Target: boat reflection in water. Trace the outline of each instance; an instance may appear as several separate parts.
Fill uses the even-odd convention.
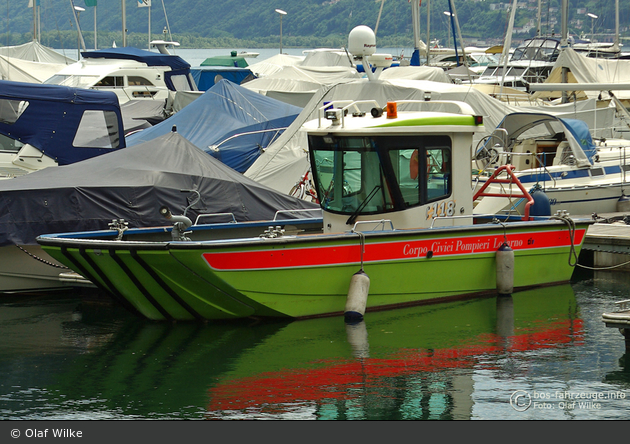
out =
[[[516,293],[512,296],[478,299],[369,313],[361,324],[347,325],[338,317],[285,322],[259,322],[249,319],[230,322],[169,324],[140,321],[118,306],[73,302],[42,304],[4,303],[0,331],[9,340],[0,346],[0,376],[6,384],[0,390],[0,417],[4,419],[231,419],[235,418],[308,419],[469,419],[475,416],[473,408],[490,408],[477,379],[485,372],[498,372],[511,382],[527,375],[544,349],[563,356],[584,343],[584,327],[571,285],[561,285]],[[500,408],[510,409],[508,394],[500,403]]]
[[[264,339],[257,347],[244,351],[232,370],[220,376],[218,384],[209,390],[208,418],[358,419],[469,419],[472,415],[474,386],[473,371],[500,368],[500,358],[507,354],[583,344],[582,324],[571,285],[564,285],[517,293],[513,295],[418,307],[370,314],[363,322],[346,326],[337,318],[316,319],[294,322]]]

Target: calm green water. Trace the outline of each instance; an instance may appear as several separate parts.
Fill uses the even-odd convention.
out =
[[[620,331],[604,327],[601,314],[614,308],[614,302],[629,297],[630,281],[625,273],[611,273],[583,279],[572,284],[519,293],[507,298],[491,298],[367,314],[364,323],[349,328],[341,318],[275,323],[250,321],[216,324],[164,324],[141,321],[102,297],[91,295],[57,294],[44,297],[4,297],[0,306],[0,419],[241,419],[406,420],[429,419],[452,420],[477,419],[627,419],[630,415],[630,363]],[[518,411],[509,402],[515,391],[525,391],[533,401],[528,410]],[[577,399],[591,404],[569,403]]]

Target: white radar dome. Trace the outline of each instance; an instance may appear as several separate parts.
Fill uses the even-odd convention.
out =
[[[376,49],[376,44],[375,35],[373,31],[369,26],[361,25],[352,29],[349,34],[348,41],[348,51],[356,57],[362,57],[369,56],[375,53]]]

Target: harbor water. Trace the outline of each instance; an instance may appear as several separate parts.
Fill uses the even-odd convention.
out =
[[[515,293],[511,296],[491,297],[367,313],[363,322],[347,326],[342,317],[289,321],[244,320],[239,322],[159,323],[140,320],[99,293],[88,291],[25,296],[5,296],[0,302],[0,420],[224,419],[325,420],[493,420],[500,419],[613,420],[630,418],[630,360],[620,331],[604,326],[602,312],[614,310],[614,302],[628,298],[630,283],[627,273],[599,272],[568,284]]]

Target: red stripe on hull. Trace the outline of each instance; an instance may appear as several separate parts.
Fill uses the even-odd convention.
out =
[[[203,253],[203,257],[212,269],[228,271],[323,266],[358,263],[360,259],[359,239],[357,235],[355,244],[334,245],[321,247],[289,248],[280,247],[273,249],[233,252]],[[503,243],[505,238],[502,234],[494,235],[447,238],[435,238],[420,240],[398,241],[366,244],[363,259],[365,263],[373,262],[392,261],[426,257],[430,250],[434,257],[495,252]],[[513,250],[528,250],[571,246],[571,241],[568,230],[515,233],[507,235],[507,242]],[[574,245],[580,245],[587,230],[575,230]]]

